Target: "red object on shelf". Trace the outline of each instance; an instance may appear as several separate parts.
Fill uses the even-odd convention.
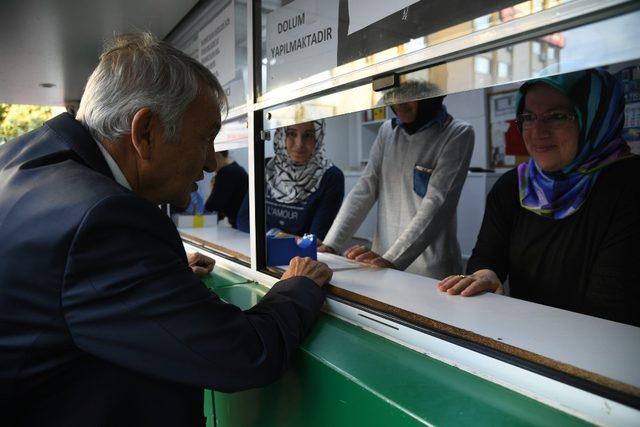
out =
[[[525,156],[529,155],[528,154],[525,144],[519,129],[518,130],[517,122],[514,118],[514,120],[508,120],[509,127],[505,135],[505,155]]]

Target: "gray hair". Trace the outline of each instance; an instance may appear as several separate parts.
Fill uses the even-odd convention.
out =
[[[136,112],[146,107],[158,115],[164,127],[165,136],[169,142],[176,141],[184,113],[203,87],[209,89],[221,111],[226,111],[228,107],[226,95],[216,77],[199,62],[165,42],[159,41],[149,32],[118,35],[106,44],[98,65],[89,78],[82,97],[76,118],[89,130],[96,139],[117,140],[131,132],[131,122]]]

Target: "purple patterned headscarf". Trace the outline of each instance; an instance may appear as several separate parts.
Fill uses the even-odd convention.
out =
[[[566,218],[578,210],[584,203],[602,168],[615,162],[630,156],[629,147],[621,136],[624,123],[624,98],[621,84],[605,70],[599,68],[527,81],[520,87],[517,102],[517,114],[522,113],[526,93],[535,83],[544,83],[563,93],[573,102],[580,129],[580,136],[577,157],[560,171],[549,174],[542,171],[532,159],[518,166],[519,198],[522,207],[539,215],[557,219]]]

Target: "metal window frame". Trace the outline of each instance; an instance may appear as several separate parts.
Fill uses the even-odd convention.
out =
[[[492,27],[482,30],[391,59],[369,65],[360,69],[343,73],[326,80],[317,82],[312,78],[305,78],[256,97],[252,109],[266,109],[278,105],[318,96],[367,83],[380,76],[391,73],[403,73],[502,47],[550,33],[576,27],[626,13],[640,8],[640,4],[633,0],[576,0]],[[258,45],[257,59],[259,59],[261,45]]]
[[[266,110],[300,101],[335,93],[367,83],[380,76],[391,73],[404,73],[510,45],[546,34],[588,24],[627,13],[640,8],[640,2],[632,0],[577,0],[493,27],[353,71],[341,74],[325,81],[310,83],[310,79],[303,79],[278,90],[262,94],[257,93],[261,87],[262,1],[256,0],[247,5],[247,58],[249,89],[246,93],[246,105],[237,107],[229,111],[225,121],[236,119],[246,115],[248,124],[248,144],[251,262],[249,267],[238,261],[213,252],[221,265],[264,283],[272,285],[275,281],[273,272],[267,269],[265,235],[266,228],[265,213],[264,141],[261,136]],[[329,312],[355,324],[363,325],[361,312],[400,327],[413,328],[412,338],[389,336],[388,332],[370,325],[363,326],[375,333],[400,342],[409,347],[417,347],[413,340],[422,341],[432,335],[417,325],[407,325],[404,320],[395,318],[336,296],[329,296],[328,307]],[[554,381],[560,387],[575,387],[578,394],[593,395],[592,402],[601,401],[606,391],[589,389],[588,385],[573,383],[560,375],[547,374],[525,366],[526,371],[550,378],[552,389]],[[522,367],[507,358],[497,356],[489,351],[482,356],[495,366],[502,365]],[[499,383],[505,383],[498,375],[481,373],[496,370],[486,366],[486,370],[471,369],[473,373]],[[459,342],[460,338],[437,336],[450,344],[475,351],[472,342],[465,346]],[[525,381],[526,385],[506,385],[517,391],[538,399],[536,392],[526,392],[532,385]],[[583,403],[564,406],[559,402],[562,410],[576,409],[581,414],[590,406]],[[622,399],[614,395],[605,397],[612,404],[617,405]],[[589,417],[591,421],[602,422],[607,418]],[[422,344],[416,348],[420,351],[430,354]],[[546,404],[554,406],[553,399]]]

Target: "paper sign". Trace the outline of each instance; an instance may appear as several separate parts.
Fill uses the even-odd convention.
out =
[[[348,35],[360,30],[378,21],[411,5],[418,2],[420,0],[396,0],[392,1],[386,0],[348,0],[349,20]]]
[[[265,53],[267,60],[267,91],[274,88],[337,66],[338,10],[338,0],[317,1],[313,0],[296,0],[279,9],[273,11],[267,15],[267,40]]]
[[[235,78],[235,35],[234,12],[234,3],[232,3],[226,8],[221,13],[199,32],[198,36],[199,46],[199,60],[206,67],[218,78],[219,82],[223,85]]]
[[[244,81],[242,77],[240,77],[223,86],[224,91],[227,97],[228,104],[230,109],[237,107],[246,103],[246,96],[245,92]]]
[[[517,91],[508,92],[508,93],[492,95],[489,97],[490,105],[490,123],[500,123],[517,118],[516,117],[516,101]]]
[[[184,51],[184,53],[197,60],[198,61],[200,61],[199,56],[199,42],[198,38],[194,35],[193,39],[190,41],[187,47]]]

